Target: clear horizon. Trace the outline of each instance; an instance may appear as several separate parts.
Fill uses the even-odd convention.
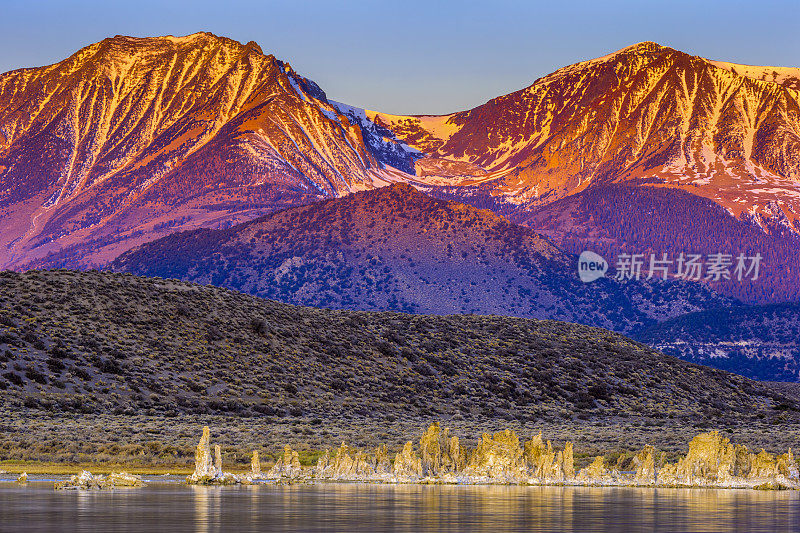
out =
[[[566,65],[604,55],[641,41],[654,41],[691,54],[734,63],[798,67],[800,4],[783,0],[752,3],[711,1],[698,6],[688,1],[639,3],[626,1],[537,4],[501,1],[488,8],[476,3],[420,2],[376,3],[365,0],[332,5],[320,2],[259,2],[239,0],[222,5],[208,1],[162,3],[150,0],[121,4],[82,0],[65,4],[52,0],[29,2],[8,1],[0,25],[0,72],[57,63],[82,47],[114,35],[151,36],[184,35],[203,30],[244,42],[256,41],[264,51],[288,62],[300,73],[318,83],[331,99],[388,113],[405,114],[443,114],[473,107],[495,97],[526,87],[536,79]]]

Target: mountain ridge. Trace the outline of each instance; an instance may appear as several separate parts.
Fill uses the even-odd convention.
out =
[[[595,183],[637,181],[679,188],[719,203],[735,216],[782,217],[795,233],[800,210],[797,203],[800,162],[797,155],[800,144],[800,93],[790,87],[742,75],[704,59],[647,41],[599,58],[570,65],[541,78],[528,87],[490,100],[476,108],[439,117],[421,117],[373,114],[375,120],[393,130],[399,138],[420,149],[429,157],[416,161],[420,184],[466,199],[477,194],[495,200],[497,209],[526,210],[581,191]],[[445,164],[457,167],[457,171],[440,175],[435,170]],[[771,202],[778,213],[767,207]]]
[[[578,254],[585,250],[594,250],[614,264],[621,254],[642,254],[646,259],[652,254],[660,258],[665,254],[673,260],[681,254],[698,253],[705,254],[726,253],[733,258],[741,254],[752,257],[757,254],[761,257],[758,278],[722,280],[712,283],[714,290],[747,303],[775,303],[800,300],[800,273],[798,261],[800,254],[800,238],[788,229],[777,224],[767,231],[754,222],[735,218],[721,206],[709,200],[674,188],[638,186],[623,183],[597,186],[523,213],[512,213],[511,219],[549,237],[567,251]]]
[[[243,44],[205,32],[181,38],[110,38],[84,48],[63,61],[47,67],[19,70],[0,75],[0,201],[5,239],[1,243],[6,266],[23,263],[35,250],[38,255],[76,242],[150,230],[149,226],[187,218],[202,226],[237,219],[237,210],[249,217],[247,205],[254,205],[256,215],[284,205],[300,204],[386,183],[387,175],[361,130],[338,115],[317,85],[295,73],[288,64],[263,54],[256,43]],[[226,203],[233,207],[229,214],[217,207]]]
[[[487,210],[480,210],[464,204],[432,198],[405,184],[394,185],[278,212],[225,230],[200,230],[171,235],[126,252],[111,264],[111,270],[207,283],[294,304],[362,310],[388,310],[434,314],[475,313],[569,320],[626,332],[667,316],[676,316],[690,310],[720,306],[730,301],[699,285],[672,281],[653,283],[621,283],[609,278],[588,285],[577,279],[577,259],[527,227],[517,225]]]
[[[798,232],[800,216],[800,112],[798,92],[789,86],[796,70],[749,67],[701,58],[650,42],[636,44],[605,56],[563,67],[525,88],[491,100],[475,108],[443,116],[388,115],[330,101],[320,87],[253,43],[244,44],[204,32],[182,37],[140,38],[118,36],[87,46],[61,62],[45,67],[20,69],[0,75],[0,267],[23,269],[63,265],[66,256],[71,267],[103,266],[125,251],[173,231],[227,227],[277,210],[405,181],[431,194],[470,203],[523,222],[538,208],[593,187],[615,183],[679,189],[719,204],[732,215],[767,232]]]
[[[800,333],[800,303],[783,303],[758,306],[745,306],[733,308],[726,308],[690,313],[647,328],[634,335],[637,339],[665,353],[700,364],[709,364],[717,368],[729,369],[753,379],[800,382],[800,344],[797,340]]]

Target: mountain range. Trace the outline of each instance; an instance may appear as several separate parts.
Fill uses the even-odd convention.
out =
[[[423,151],[426,157],[417,161],[419,180],[455,194],[523,212],[599,184],[622,183],[682,189],[717,202],[735,217],[745,217],[768,229],[784,228],[796,232],[800,207],[797,184],[800,173],[800,114],[798,84],[800,69],[744,66],[711,61],[647,41],[594,60],[570,65],[539,79],[527,88],[494,99],[473,109],[439,117],[408,117],[373,114],[373,120],[386,125],[410,145]]]
[[[183,37],[136,38],[119,36],[88,46],[55,65],[17,70],[0,75],[0,267],[103,266],[130,248],[180,230],[227,227],[277,210],[401,182],[409,183],[430,194],[485,208],[546,233],[562,246],[563,228],[541,225],[540,210],[555,202],[604,187],[624,184],[634,196],[682,191],[721,207],[711,215],[729,225],[740,222],[769,235],[783,235],[792,248],[798,233],[800,157],[799,68],[746,66],[706,59],[648,42],[560,69],[524,88],[469,110],[441,116],[388,115],[329,100],[321,88],[251,42],[243,44],[204,32]],[[764,290],[747,292],[755,301],[770,301]],[[661,245],[657,234],[645,244],[657,251]],[[598,233],[614,231],[600,224]],[[701,242],[708,254],[713,243]],[[664,239],[675,228],[664,227]]]
[[[741,306],[800,300],[800,68],[750,66],[705,59],[647,41],[560,69],[526,87],[468,110],[440,116],[392,115],[330,100],[322,88],[252,42],[245,44],[204,32],[180,37],[113,37],[85,47],[57,64],[0,73],[0,269],[99,268],[213,284],[290,303],[323,307],[442,314],[489,314],[567,320],[627,333],[678,356],[768,379],[797,379],[794,347],[768,344],[767,325],[752,326],[762,308]],[[612,267],[622,254],[759,256],[763,261],[758,279],[616,280],[610,276],[586,285],[576,276],[576,256],[586,249],[601,254]],[[706,330],[687,329],[686,323],[718,325],[728,312],[749,334],[738,341],[757,348],[736,352]],[[715,347],[686,350],[691,342]]]
[[[732,264],[740,254],[746,257],[760,256],[758,276],[734,276],[734,265],[729,266],[730,279],[704,280],[706,284],[722,294],[750,303],[774,303],[800,300],[800,244],[796,235],[780,232],[768,233],[755,224],[733,217],[719,204],[679,189],[662,187],[641,187],[623,183],[594,186],[546,205],[536,207],[514,218],[517,222],[532,228],[556,242],[565,250],[578,254],[587,249],[600,254],[614,264],[625,254],[643,254],[646,269],[651,256],[661,258],[666,254],[671,274],[676,272],[676,260],[682,254],[703,254],[706,268],[710,255],[723,253],[728,255]],[[707,269],[701,277],[708,277]]]
[[[797,304],[743,305],[719,292],[778,290],[787,286],[779,271],[768,269],[760,283],[734,280],[711,285],[660,279],[618,280],[610,275],[587,284],[578,281],[576,256],[560,249],[548,238],[486,210],[430,197],[404,183],[276,212],[226,229],[203,229],[176,233],[125,252],[110,265],[112,270],[150,277],[173,278],[228,288],[282,302],[335,309],[386,310],[426,314],[462,314],[501,315],[570,321],[624,333],[650,346],[681,359],[734,372],[756,379],[800,382],[800,348],[797,341],[800,312]],[[652,188],[649,195],[631,195],[625,185],[582,192],[552,204],[552,215],[580,213],[591,206],[590,218],[612,217],[616,212],[607,208],[636,199],[631,208],[651,215],[642,219],[655,224],[674,224],[681,229],[670,242],[676,248],[689,245],[699,235],[695,225],[681,217],[687,204],[696,204],[696,213],[713,210],[700,234],[714,236],[719,243],[747,243],[749,237],[768,248],[770,261],[782,255],[781,237],[764,234],[740,221],[710,216],[720,207],[683,192]],[[629,227],[618,221],[606,226],[620,229],[617,233],[574,242],[614,243],[628,237]],[[675,196],[687,196],[683,203],[666,201]]]
[[[243,44],[204,33],[184,37],[146,38],[115,37],[96,43],[51,66],[11,71],[0,77],[0,265],[10,267],[33,263],[48,253],[77,245],[82,250],[74,263],[85,266],[105,263],[129,247],[176,229],[229,224],[284,206],[304,203],[386,184],[389,177],[379,160],[404,149],[378,138],[365,139],[361,128],[341,118],[317,85],[293,72],[291,66],[263,53],[255,43]]]
[[[395,185],[281,211],[226,229],[205,229],[176,233],[126,252],[111,264],[112,270],[220,286],[288,303],[340,309],[387,310],[429,314],[489,314],[566,320],[627,333],[688,312],[724,306],[732,302],[701,285],[677,280],[618,281],[610,277],[583,284],[577,276],[577,259],[527,227],[516,225],[493,213],[456,202],[431,198],[405,183]]]

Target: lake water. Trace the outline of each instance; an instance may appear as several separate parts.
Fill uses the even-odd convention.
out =
[[[607,531],[712,532],[735,531],[800,531],[800,493],[795,491],[769,492],[742,490],[662,489],[558,487],[374,485],[357,484],[261,485],[232,487],[192,487],[155,478],[143,488],[108,491],[54,491],[51,482],[37,480],[22,486],[0,481],[0,532],[58,531],[183,532],[315,531],[373,532],[388,531],[418,532],[423,531],[467,532],[472,531]]]

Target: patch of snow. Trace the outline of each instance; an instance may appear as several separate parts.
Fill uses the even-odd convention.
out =
[[[800,86],[800,68],[794,67],[761,66],[740,64],[706,59],[704,60],[710,64],[736,74],[760,81],[771,82],[783,85],[790,81]]]
[[[291,85],[303,101],[308,101],[308,99],[305,94],[302,90],[299,85],[296,81],[293,76],[289,75],[287,77]]]

